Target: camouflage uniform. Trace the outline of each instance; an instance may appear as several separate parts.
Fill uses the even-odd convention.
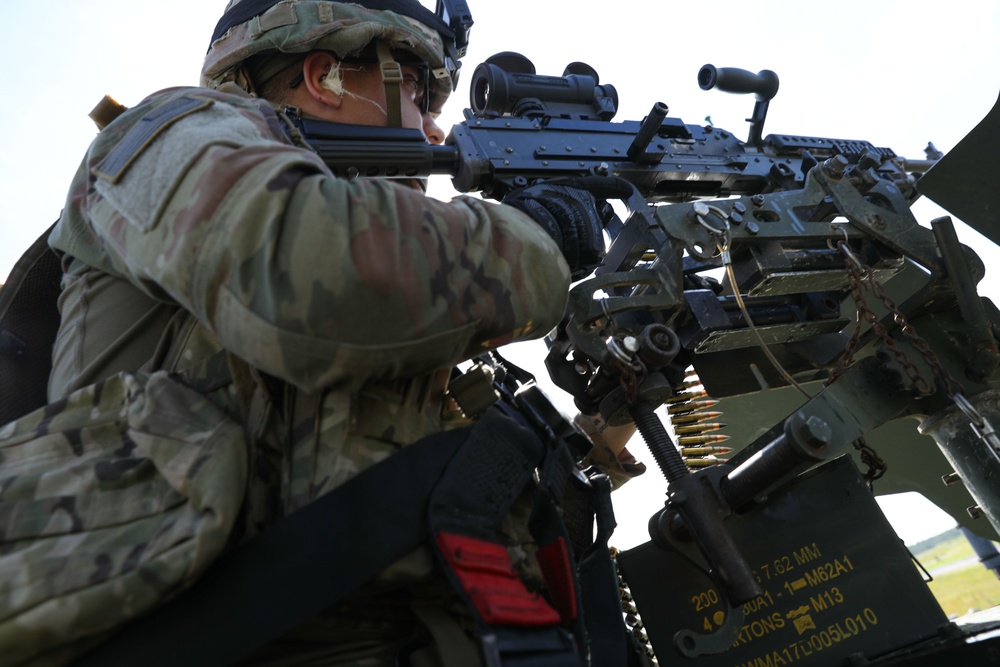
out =
[[[222,409],[249,420],[248,480],[235,542],[321,495],[400,448],[445,428],[440,412],[451,366],[491,347],[547,332],[562,316],[569,272],[555,244],[533,221],[512,209],[462,197],[447,205],[389,181],[347,181],[335,178],[313,153],[295,145],[279,125],[279,116],[265,101],[203,89],[172,89],[152,95],[102,132],[87,153],[50,244],[65,255],[66,276],[60,306],[64,321],[55,348],[49,398],[54,400],[125,370],[189,372],[199,376],[222,349],[249,363],[251,380],[217,387],[209,394]],[[333,641],[345,665],[358,655],[381,654],[413,633],[413,613],[399,607],[417,595],[435,598],[444,590],[432,575],[430,555],[422,549],[383,575],[384,584],[357,594],[335,614],[333,627],[303,628],[284,648],[308,653],[331,651],[313,640]],[[143,124],[172,114],[172,120],[140,143],[135,138]]]
[[[159,91],[102,130],[83,161],[49,244],[65,258],[60,320],[49,385],[50,405],[0,430],[0,665],[61,665],[120,625],[176,594],[221,553],[405,446],[448,427],[441,414],[450,368],[457,362],[505,342],[546,333],[563,315],[569,270],[553,240],[531,220],[513,209],[463,197],[447,205],[392,182],[336,179],[315,155],[284,131],[281,116],[266,102],[244,94],[249,58],[281,50],[284,61],[319,47],[346,56],[377,38],[431,63],[431,110],[438,110],[452,88],[455,66],[437,33],[422,23],[352,4],[296,0],[282,2],[216,37],[203,74],[203,88]],[[466,624],[468,617],[421,547],[339,605],[254,656],[253,663],[393,664],[401,646],[428,639],[418,619],[447,617]],[[514,559],[526,577],[532,575],[522,506],[504,522]]]
[[[190,374],[187,386],[163,371],[147,375],[115,374],[0,428],[0,665],[61,665],[104,639],[121,624],[157,606],[194,581],[222,551],[233,532],[246,486],[248,453],[242,427],[208,397],[213,389]],[[219,376],[217,368],[201,377]]]

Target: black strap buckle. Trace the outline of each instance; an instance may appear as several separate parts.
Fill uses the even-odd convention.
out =
[[[523,630],[499,629],[481,637],[484,657],[486,667],[583,667],[583,662],[571,633],[561,628]]]

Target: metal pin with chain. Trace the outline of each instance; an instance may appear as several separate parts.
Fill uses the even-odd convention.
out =
[[[983,442],[987,444],[994,457],[1000,463],[1000,437],[992,426],[962,393],[954,393],[952,398],[956,405],[969,420],[973,431]]]
[[[927,343],[915,330],[904,314],[897,307],[874,278],[870,268],[862,264],[847,244],[842,241],[836,245],[849,261],[848,272],[852,282],[852,292],[859,308],[883,342],[897,357],[907,372],[908,376],[921,395],[929,395],[934,388],[905,357],[892,340],[885,328],[878,322],[864,298],[860,288],[863,281],[875,297],[879,298],[898,324],[903,335],[921,355],[930,367],[935,378],[950,398],[969,421],[975,435],[987,445],[994,458],[1000,464],[1000,438],[994,428],[961,392],[959,384],[943,366],[937,356]],[[853,351],[849,349],[845,357],[853,356]],[[868,275],[858,280],[862,271]],[[856,344],[857,334],[851,340]]]

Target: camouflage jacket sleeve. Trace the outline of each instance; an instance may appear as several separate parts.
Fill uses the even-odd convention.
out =
[[[334,177],[313,153],[293,145],[281,130],[275,114],[261,102],[199,89],[178,89],[157,94],[104,130],[91,147],[50,244],[87,264],[122,276],[153,297],[179,303],[213,331],[224,346],[261,369],[307,390],[358,380],[410,376],[452,364],[490,347],[547,332],[563,316],[569,271],[555,244],[530,220],[516,210],[465,197],[444,204],[409,188],[386,181],[349,181]]]

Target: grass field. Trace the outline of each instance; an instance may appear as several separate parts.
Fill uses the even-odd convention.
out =
[[[923,552],[915,553],[922,565],[929,571],[975,557],[975,553],[967,540],[958,533],[958,536],[935,546]]]
[[[967,565],[935,575],[928,585],[944,611],[949,618],[961,616],[973,611],[978,611],[1000,605],[1000,579],[981,565],[977,560]],[[960,535],[915,555],[922,565],[930,572],[934,570],[975,558],[975,553],[966,539]]]
[[[973,611],[978,611],[1000,605],[1000,580],[993,574],[977,563],[965,568],[937,576],[928,585],[946,614],[950,618],[961,616]]]

